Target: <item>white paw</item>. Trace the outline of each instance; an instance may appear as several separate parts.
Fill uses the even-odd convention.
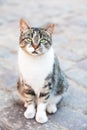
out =
[[[34,118],[36,113],[35,107],[30,105],[29,105],[24,113],[25,118],[30,119]]]
[[[48,120],[48,116],[47,118],[46,112],[41,111],[43,112],[38,112],[36,115],[36,121],[40,123],[46,123]]]
[[[57,106],[54,104],[48,104],[47,107],[47,112],[51,114],[51,113],[55,113],[57,110]]]

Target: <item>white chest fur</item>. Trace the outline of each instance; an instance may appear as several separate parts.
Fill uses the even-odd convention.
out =
[[[36,94],[39,94],[40,90],[43,86],[44,84],[44,80],[48,74],[50,74],[52,72],[54,60],[54,55],[53,48],[49,48],[51,49],[45,54],[40,56],[33,56],[29,55],[26,53],[20,48],[19,49],[18,61],[19,67],[20,73],[21,73],[24,79],[34,90]]]

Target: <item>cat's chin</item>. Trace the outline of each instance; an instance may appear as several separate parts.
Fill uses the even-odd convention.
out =
[[[44,53],[32,52],[28,52],[27,50],[27,54],[29,54],[29,55],[37,57],[38,56],[44,55],[46,52]]]
[[[28,52],[29,55],[37,57],[38,56],[40,56],[44,54],[45,53],[32,53],[34,52],[30,53]]]

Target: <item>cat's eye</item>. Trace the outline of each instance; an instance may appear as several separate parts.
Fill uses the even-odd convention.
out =
[[[46,39],[42,39],[41,38],[40,43],[44,44],[48,42],[47,41]]]
[[[32,42],[32,41],[29,37],[27,40],[28,42]]]

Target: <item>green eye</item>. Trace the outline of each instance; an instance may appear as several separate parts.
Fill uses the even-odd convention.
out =
[[[48,41],[44,39],[43,38],[40,42],[44,44]]]
[[[29,38],[26,40],[29,42],[33,41]]]

